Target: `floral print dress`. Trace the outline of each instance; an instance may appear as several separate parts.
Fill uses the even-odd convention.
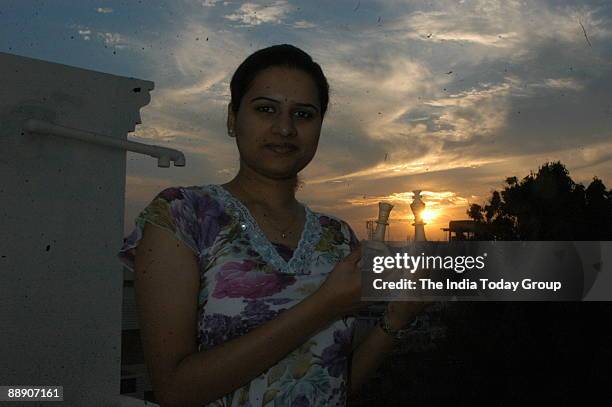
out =
[[[286,246],[270,243],[245,206],[220,185],[207,185],[164,189],[137,217],[135,230],[125,239],[118,256],[133,271],[134,249],[140,242],[145,223],[149,222],[172,232],[174,236],[192,249],[199,259],[200,277],[197,326],[198,350],[206,350],[242,335],[290,308],[317,290],[337,263],[348,254],[358,243],[356,236],[345,222],[334,217],[313,212],[305,204],[306,220],[298,247],[294,250]],[[277,407],[346,406],[347,382],[355,318],[344,318],[333,323],[311,337],[286,357],[246,385],[208,405],[220,407]]]

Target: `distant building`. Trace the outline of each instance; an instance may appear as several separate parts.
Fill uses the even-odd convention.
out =
[[[443,232],[448,232],[448,241],[455,241],[470,240],[474,238],[477,225],[475,221],[471,220],[455,220],[449,222],[449,228],[442,228]]]

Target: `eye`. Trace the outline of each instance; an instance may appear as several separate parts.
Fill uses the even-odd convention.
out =
[[[275,112],[275,108],[273,106],[265,105],[255,107],[256,111],[264,113],[273,113]]]
[[[313,117],[315,115],[309,111],[302,110],[300,111],[296,111],[295,114],[298,118],[307,119],[309,119]]]

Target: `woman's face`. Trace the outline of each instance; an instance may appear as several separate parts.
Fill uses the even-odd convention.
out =
[[[312,160],[316,152],[322,123],[317,87],[310,75],[296,69],[281,67],[270,67],[260,72],[251,83],[251,87],[243,97],[238,112],[234,114],[230,106],[228,110],[228,128],[236,137],[242,165],[264,176],[275,179],[293,178]]]

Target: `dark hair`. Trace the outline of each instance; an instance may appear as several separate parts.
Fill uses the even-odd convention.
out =
[[[256,51],[245,59],[236,70],[230,84],[232,109],[235,113],[239,110],[241,99],[248,90],[253,80],[259,72],[267,68],[275,66],[279,66],[298,69],[310,75],[314,81],[318,89],[318,93],[321,111],[321,116],[324,117],[329,101],[329,86],[326,78],[319,64],[313,61],[310,55],[297,47],[287,44],[281,44],[272,46]]]

